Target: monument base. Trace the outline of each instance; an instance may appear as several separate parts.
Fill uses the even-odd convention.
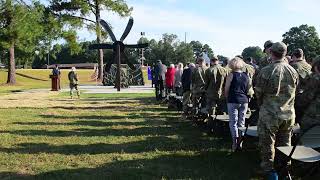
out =
[[[144,86],[144,81],[143,76],[142,69],[140,64],[135,64],[135,69],[131,69],[127,64],[121,64],[120,71],[120,87],[123,88],[127,88],[130,86]],[[116,64],[112,64],[109,72],[104,72],[103,86],[115,86],[116,84],[117,65]]]

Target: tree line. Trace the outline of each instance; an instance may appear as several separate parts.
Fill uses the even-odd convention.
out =
[[[89,44],[95,43],[108,42],[107,34],[101,27],[99,23],[101,12],[105,10],[113,12],[123,17],[129,16],[133,9],[123,0],[58,0],[42,1],[36,0],[32,1],[18,0],[0,0],[0,62],[8,66],[8,74],[7,83],[11,84],[15,84],[15,70],[16,66],[32,68],[41,68],[46,64],[49,58],[49,64],[94,62],[99,64],[100,73],[98,77],[102,78],[103,60],[110,61],[113,55],[111,50],[89,50]],[[140,63],[143,52],[145,59],[143,64],[152,64],[160,59],[166,64],[181,62],[184,63],[193,62],[195,57],[200,56],[205,51],[211,58],[214,54],[212,48],[207,44],[203,44],[196,40],[189,42],[180,41],[176,35],[172,34],[164,34],[160,40],[150,39],[143,37],[139,39],[138,43],[149,43],[149,47],[143,50],[133,49],[125,49],[125,58],[133,63]],[[305,53],[306,59],[310,61],[314,57],[320,54],[320,40],[315,27],[307,25],[302,25],[297,27],[293,27],[287,32],[283,34],[283,42],[287,44],[289,55],[295,48],[302,48]],[[260,46],[250,46],[243,50],[242,55],[244,58],[251,57],[258,62],[264,55]],[[83,42],[78,43],[77,30],[85,27],[96,34],[96,40]],[[66,43],[62,44],[55,44],[53,43],[64,39]],[[222,55],[217,55],[221,59],[227,59]],[[89,18],[94,16],[94,20]]]

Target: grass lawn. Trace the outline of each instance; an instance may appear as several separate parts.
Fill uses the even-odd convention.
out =
[[[195,127],[189,122],[180,120],[177,112],[168,110],[165,106],[157,104],[152,98],[153,94],[89,95],[83,95],[81,100],[69,100],[67,94],[48,93],[20,93],[0,96],[0,180],[13,179],[86,179],[182,179],[257,179],[254,170],[259,164],[257,151],[234,153],[229,152],[230,142],[229,136],[223,137],[214,137],[206,135],[199,128]]]

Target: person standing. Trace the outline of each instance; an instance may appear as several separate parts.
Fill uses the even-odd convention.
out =
[[[169,68],[168,68],[166,73],[165,76],[166,86],[167,92],[169,95],[172,91],[173,93],[174,84],[175,68],[174,64],[170,64]]]
[[[181,96],[182,94],[182,84],[181,79],[183,72],[183,65],[182,63],[178,63],[178,65],[175,73],[174,80],[174,85],[175,91],[178,96]]]
[[[192,86],[192,96],[193,112],[195,116],[195,114],[198,103],[202,103],[204,102],[199,102],[200,98],[203,98],[205,94],[205,75],[207,68],[205,64],[205,60],[201,57],[200,57],[198,58],[197,59],[197,66],[192,73],[192,82],[191,80]],[[202,104],[202,108],[203,106],[205,104]]]
[[[227,75],[227,70],[220,65],[218,59],[215,55],[210,61],[210,68],[206,70],[205,77],[206,86],[205,84],[206,94],[207,100],[206,109],[209,115],[215,115],[216,111],[216,107],[217,107],[221,98],[223,91],[223,87],[225,79]],[[208,126],[211,127],[212,123],[213,122],[207,122],[211,125]]]
[[[187,115],[188,111],[188,104],[190,104],[191,100],[191,87],[192,73],[195,67],[195,65],[194,63],[190,63],[188,67],[189,68],[184,69],[181,79],[182,86],[183,90],[183,109],[184,115]]]
[[[278,158],[276,158],[276,164],[274,163],[275,159],[275,146],[291,146],[291,140],[292,130],[295,119],[295,112],[294,105],[296,89],[298,82],[298,75],[294,68],[293,68],[286,62],[285,57],[287,50],[287,46],[281,42],[277,42],[272,45],[270,49],[272,61],[272,63],[261,70],[258,75],[255,88],[255,92],[260,109],[259,113],[258,126],[259,143],[261,155],[261,167],[266,175],[271,175],[277,166]]]
[[[154,71],[155,78],[154,79],[155,87],[156,99],[158,100],[162,100],[165,96],[164,88],[165,84],[165,74],[167,69],[165,65],[162,64],[161,60],[158,60],[155,66]]]
[[[299,76],[299,83],[297,89],[297,93],[302,93],[304,89],[305,83],[306,85],[306,81],[307,77],[313,72],[311,72],[312,66],[306,62],[306,60],[302,57],[304,57],[304,53],[302,49],[299,48],[294,50],[292,56],[292,62],[289,64],[298,72]]]
[[[264,48],[263,52],[266,53],[266,57],[265,57],[261,59],[260,60],[258,63],[259,69],[261,69],[266,66],[270,64],[272,62],[270,49],[273,44],[273,41],[269,40],[264,43]]]
[[[227,99],[227,103],[229,119],[229,126],[231,134],[232,140],[232,150],[234,151],[242,147],[239,143],[240,141],[238,127],[245,127],[245,117],[248,107],[248,92],[251,86],[250,79],[246,73],[242,71],[245,65],[244,61],[238,57],[234,57],[229,63],[229,67],[232,69],[231,73],[227,76],[225,88],[225,95]]]
[[[61,72],[58,66],[59,65],[55,65],[55,67],[52,71],[52,75],[57,77],[57,80],[58,90],[62,89],[61,88],[60,78]]]
[[[304,90],[299,99],[297,102],[297,109],[301,109],[305,112],[301,120],[300,124],[302,131],[304,131],[309,128],[313,125],[319,123],[320,123],[320,113],[319,109],[320,105],[320,56],[318,56],[313,60],[312,67],[313,74],[309,77]]]
[[[78,98],[80,98],[80,92],[78,88],[78,77],[76,72],[76,68],[74,67],[73,66],[71,70],[68,74],[69,83],[70,87],[70,95],[72,100],[73,98],[73,90],[75,89],[77,93]]]
[[[311,72],[312,66],[308,64],[304,58],[303,59],[304,55],[303,50],[299,48],[300,49],[295,49],[292,54],[292,61],[290,64],[297,72],[299,76],[299,81],[296,92],[296,101],[299,99],[300,99],[300,95],[302,94],[304,90],[308,80],[307,80],[310,75],[311,75],[312,71]],[[296,112],[296,123],[299,123],[304,113],[304,110],[305,109],[295,108]],[[297,103],[294,106],[297,107]]]

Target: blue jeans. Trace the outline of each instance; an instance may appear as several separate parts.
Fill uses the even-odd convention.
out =
[[[238,127],[244,127],[245,125],[245,117],[248,107],[248,103],[241,104],[229,103],[227,104],[228,108],[229,122],[229,126],[232,138],[236,138],[239,137]]]

